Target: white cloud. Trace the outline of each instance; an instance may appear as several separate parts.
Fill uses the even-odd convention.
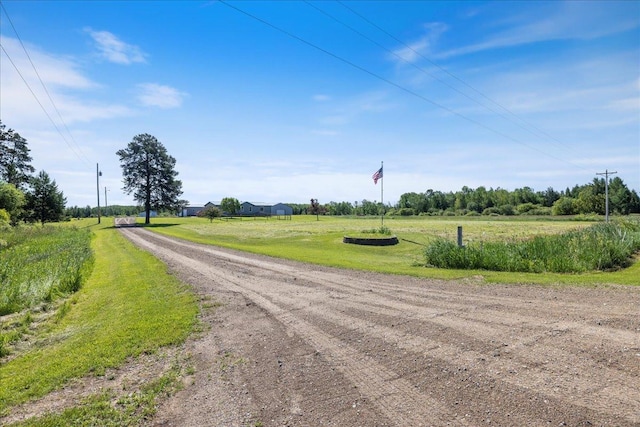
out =
[[[313,96],[313,100],[319,102],[325,102],[331,100],[331,98],[329,95],[323,94],[317,94]]]
[[[1,52],[0,69],[2,76],[0,80],[0,97],[4,122],[15,128],[35,127],[51,129],[51,125],[47,113],[61,129],[65,127],[59,121],[59,117],[49,98],[53,99],[55,106],[68,126],[76,122],[85,122],[98,118],[102,119],[131,115],[131,109],[125,106],[111,103],[106,104],[95,101],[91,102],[81,98],[80,95],[101,86],[88,78],[74,58],[57,56],[43,51],[35,46],[25,43],[29,56],[28,58],[17,39],[2,37],[1,42],[6,52]],[[6,55],[12,60],[5,59]],[[43,107],[48,113],[43,112]]]
[[[113,34],[107,31],[96,31],[86,27],[85,31],[92,37],[96,44],[96,46],[100,52],[101,56],[110,62],[127,65],[134,63],[146,63],[146,56],[138,46],[133,45],[126,43]]]
[[[176,108],[181,106],[187,94],[169,86],[152,83],[145,83],[137,85],[139,91],[138,100],[142,105],[163,108],[163,109]]]
[[[5,79],[10,79],[7,85],[25,84],[22,79],[26,80],[34,91],[38,91],[42,88],[37,76],[39,76],[47,87],[53,86],[77,89],[89,89],[98,85],[83,75],[78,64],[70,58],[57,56],[44,52],[37,47],[27,43],[23,43],[30,56],[26,55],[20,43],[17,39],[0,35],[0,42],[4,49],[2,56],[8,55],[11,60],[0,61],[0,66],[3,71],[2,75],[4,84]],[[19,76],[15,71],[15,67],[21,72]],[[34,71],[34,65],[38,72]]]

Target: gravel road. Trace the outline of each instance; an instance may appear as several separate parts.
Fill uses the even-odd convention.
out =
[[[184,346],[195,371],[183,390],[163,402],[151,424],[159,426],[640,426],[640,287],[602,286],[591,288],[483,284],[480,280],[440,281],[327,268],[231,251],[167,238],[136,227],[120,230],[132,242],[163,260],[177,277],[191,285],[201,298],[203,331]]]

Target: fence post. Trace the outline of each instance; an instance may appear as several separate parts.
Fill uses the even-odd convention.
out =
[[[458,247],[463,247],[463,237],[462,226],[458,226],[457,229],[457,239]]]

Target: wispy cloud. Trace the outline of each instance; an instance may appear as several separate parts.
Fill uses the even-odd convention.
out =
[[[61,57],[43,51],[37,47],[28,43],[24,43],[25,47],[29,53],[29,57],[27,57],[20,43],[17,39],[0,35],[0,42],[12,61],[2,61],[3,79],[12,77],[8,74],[17,67],[24,79],[31,85],[34,90],[41,86],[31,62],[37,67],[39,76],[46,85],[78,89],[85,89],[95,87],[95,83],[83,75],[79,65],[68,57]],[[13,74],[20,80],[19,75]],[[9,83],[13,83],[12,79]]]
[[[331,100],[331,98],[329,95],[323,94],[317,94],[313,96],[312,99],[317,102],[325,102]]]
[[[424,27],[426,31],[422,36],[415,40],[396,50],[390,55],[390,59],[394,61],[399,61],[401,58],[403,62],[412,63],[418,61],[421,56],[432,54],[432,48],[437,42],[441,35],[448,30],[448,25],[441,23],[436,22],[424,24]]]
[[[121,40],[115,35],[107,31],[96,31],[90,28],[84,29],[92,38],[96,44],[101,56],[108,61],[114,63],[128,65],[134,63],[146,63],[146,56],[138,46],[129,44]]]
[[[438,53],[437,58],[447,58],[487,50],[553,40],[586,40],[593,39],[630,30],[638,27],[640,22],[637,18],[639,8],[636,2],[623,3],[623,7],[612,7],[606,2],[552,2],[543,7],[536,3],[534,7],[495,24],[502,29],[489,34],[481,42]]]
[[[169,86],[152,83],[144,83],[137,86],[139,91],[138,100],[142,105],[147,106],[158,107],[163,109],[176,108],[181,106],[187,94]]]
[[[37,46],[25,44],[31,60],[27,57],[18,40],[3,36],[0,40],[11,60],[0,60],[0,70],[2,74],[0,81],[0,91],[2,95],[3,119],[13,127],[33,126],[37,123],[39,127],[51,127],[50,122],[42,110],[43,107],[54,120],[58,118],[49,100],[49,95],[53,99],[57,108],[68,126],[76,122],[87,122],[92,120],[126,116],[131,114],[131,109],[123,105],[112,103],[105,103],[83,99],[82,95],[102,86],[90,79],[72,57],[61,57],[43,51]],[[31,61],[38,69],[37,75],[32,66]],[[46,93],[41,83],[40,78],[47,89]],[[29,87],[25,87],[25,80]]]

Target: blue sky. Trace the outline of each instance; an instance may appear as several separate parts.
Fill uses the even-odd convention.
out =
[[[404,192],[457,191],[463,186],[513,189],[526,186],[539,190],[589,183],[599,172],[614,171],[633,189],[640,191],[640,2],[553,2],[289,1],[174,1],[57,1],[3,0],[0,21],[0,119],[28,140],[35,169],[47,171],[67,197],[67,206],[96,205],[96,163],[101,164],[101,205],[106,187],[109,204],[134,204],[132,197],[123,193],[120,163],[115,153],[142,132],[154,135],[176,159],[185,199],[196,205],[228,197],[255,202],[284,202],[380,200],[380,182],[374,186],[371,176],[384,160],[384,202],[395,203]]]

